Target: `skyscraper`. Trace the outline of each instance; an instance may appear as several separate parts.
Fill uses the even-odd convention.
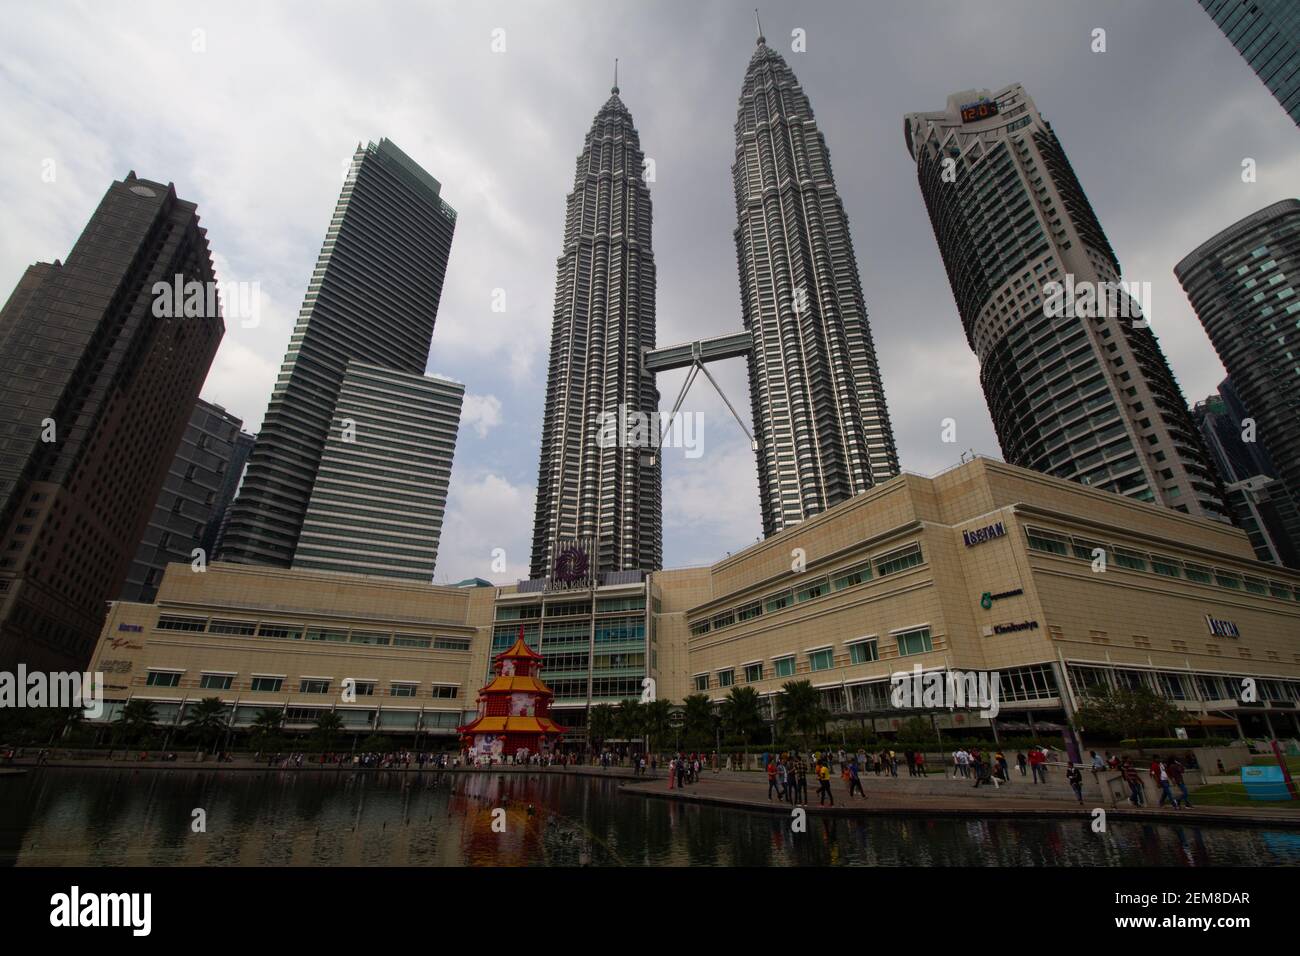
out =
[[[350,360],[342,382],[329,437],[317,473],[292,567],[380,575],[430,582],[433,578],[465,386],[443,379],[392,370]]]
[[[660,461],[652,454],[657,437],[608,426],[657,411],[658,396],[653,377],[642,365],[642,350],[655,346],[655,269],[652,251],[652,210],[638,134],[616,84],[595,118],[577,160],[574,187],[567,199],[563,250],[558,264],[531,559],[532,578],[551,576],[566,541],[579,541],[595,552],[582,559],[595,572],[654,570],[662,565]]]
[[[1258,210],[1204,242],[1178,263],[1174,270],[1230,377],[1245,416],[1255,421],[1255,436],[1291,500],[1300,506],[1300,199],[1285,199]],[[1289,532],[1293,540],[1300,542],[1300,529],[1293,520]]]
[[[123,601],[153,602],[167,564],[177,562],[188,564],[194,560],[194,549],[203,547],[204,537],[229,501],[221,499],[231,468],[243,469],[243,461],[235,461],[240,441],[242,421],[219,406],[200,399],[193,406],[190,419],[158,496],[146,531],[138,546],[121,595]],[[205,563],[212,555],[204,548]]]
[[[337,404],[347,364],[353,360],[419,376],[425,369],[457,214],[440,198],[440,184],[387,139],[357,149],[333,215],[236,502],[222,540],[221,560],[290,567]]]
[[[908,114],[904,126],[906,144],[917,166],[919,184],[969,343],[980,362],[981,385],[1007,462],[1203,517],[1227,520],[1222,488],[1179,387],[1135,299],[1121,283],[1119,263],[1054,131],[1019,84],[996,91],[967,91],[950,96],[943,111]]]
[[[735,233],[743,322],[754,338],[748,361],[763,530],[769,536],[898,474],[899,465],[846,215],[834,182],[826,140],[816,124],[810,102],[789,66],[760,36],[743,82],[735,128],[735,160],[732,171],[738,221]]]
[[[1296,124],[1300,127],[1300,6],[1293,0],[1199,0],[1200,4],[1223,32]]]
[[[34,670],[71,670],[88,663],[104,619],[105,602],[118,596],[224,330],[207,240],[194,204],[180,199],[172,186],[139,179],[132,173],[110,187],[65,261],[30,266],[0,314],[0,505],[0,669],[12,670],[19,661]],[[201,293],[179,302],[156,294],[156,287],[171,290],[178,283]]]

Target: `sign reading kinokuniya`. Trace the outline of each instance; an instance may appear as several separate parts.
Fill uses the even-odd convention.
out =
[[[966,547],[972,547],[1006,535],[1006,531],[1003,521],[980,528],[963,532],[963,539]]]
[[[1240,638],[1240,633],[1238,627],[1234,622],[1214,618],[1210,615],[1206,613],[1205,618],[1209,632],[1213,636],[1229,638]]]

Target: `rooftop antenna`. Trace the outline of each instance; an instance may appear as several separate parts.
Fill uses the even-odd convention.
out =
[[[757,30],[757,43],[762,46],[765,42],[765,38],[763,34],[758,8],[754,8]]]
[[[614,83],[610,93],[617,95],[620,92],[618,84],[618,58],[615,58],[614,63]]]

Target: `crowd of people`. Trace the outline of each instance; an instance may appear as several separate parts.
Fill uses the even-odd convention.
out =
[[[1200,768],[1195,757],[1189,750],[1181,761],[1176,755],[1163,758],[1158,755],[1151,759],[1147,771],[1156,790],[1160,795],[1157,806],[1162,807],[1167,804],[1173,809],[1192,808],[1184,776],[1187,770]],[[1147,796],[1140,772],[1129,757],[1107,753],[1104,758],[1094,750],[1091,754],[1094,775],[1108,770],[1117,771],[1129,789],[1129,802],[1136,807],[1146,806]],[[1175,796],[1174,787],[1179,792]]]

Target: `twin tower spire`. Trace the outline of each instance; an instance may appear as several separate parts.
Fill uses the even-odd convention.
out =
[[[783,57],[767,46],[755,11],[759,45],[748,66],[739,101],[733,178],[737,207],[736,244],[743,326],[751,335],[748,364],[763,534],[772,535],[897,474],[899,467],[845,213],[832,177],[829,154],[806,96]],[[567,203],[563,249],[558,263],[531,563],[532,578],[572,579],[576,565],[590,578],[600,573],[655,570],[662,566],[661,458],[653,453],[659,437],[621,424],[658,411],[659,394],[642,352],[656,349],[652,208],[638,132],[618,95],[617,59],[612,93],[587,133]]]

